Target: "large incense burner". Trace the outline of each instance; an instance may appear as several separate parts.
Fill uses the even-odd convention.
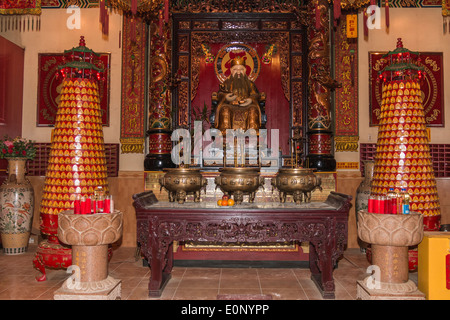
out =
[[[299,204],[302,202],[310,202],[312,192],[316,189],[322,190],[321,183],[321,178],[316,176],[313,171],[316,169],[297,167],[299,168],[280,169],[275,177],[273,178],[271,183],[273,187],[279,189],[280,198],[280,202],[285,203],[287,194],[291,194],[295,203]]]
[[[199,202],[201,189],[205,189],[207,182],[206,178],[203,177],[199,169],[195,169],[183,167],[179,167],[175,168],[169,169],[164,170],[168,172],[159,180],[162,190],[163,186],[168,192],[169,201],[173,203],[176,199],[178,203],[182,204],[186,201],[187,195],[192,194],[194,195],[194,202]]]
[[[259,168],[235,167],[226,167],[219,170],[221,171],[220,175],[215,178],[216,189],[218,186],[224,193],[233,197],[236,204],[242,203],[244,195],[249,195],[249,202],[253,204],[256,192],[264,183],[264,178],[260,176],[260,172]]]
[[[286,195],[292,195],[293,199],[296,204],[301,204],[302,202],[309,203],[311,199],[311,193],[316,189],[320,189],[322,192],[321,179],[314,174],[315,168],[302,168],[303,161],[302,157],[303,151],[303,144],[305,139],[297,131],[291,139],[291,160],[292,168],[280,169],[275,177],[271,181],[274,190],[275,188],[279,190],[279,194],[280,202],[282,203],[286,202]]]

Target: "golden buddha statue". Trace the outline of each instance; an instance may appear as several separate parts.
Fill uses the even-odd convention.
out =
[[[256,86],[248,77],[246,73],[245,59],[239,56],[230,61],[230,76],[220,85],[217,95],[218,104],[215,113],[214,127],[218,129],[225,135],[227,129],[241,129],[245,131],[249,129],[254,129],[257,133],[261,127],[261,112],[259,104],[260,94]]]

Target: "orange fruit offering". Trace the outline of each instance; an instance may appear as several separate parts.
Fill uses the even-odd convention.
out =
[[[229,198],[227,202],[228,206],[232,206],[236,203],[235,202],[234,200],[230,198],[230,200]]]
[[[222,206],[222,199],[219,199],[217,202],[218,205],[221,206]]]

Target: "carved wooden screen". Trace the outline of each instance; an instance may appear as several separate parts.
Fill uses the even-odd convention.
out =
[[[219,89],[219,81],[215,71],[214,59],[223,47],[233,43],[247,46],[255,50],[260,62],[260,70],[255,82],[260,92],[266,93],[267,129],[279,129],[280,145],[283,155],[290,155],[289,139],[295,129],[304,134],[307,84],[306,30],[300,23],[294,14],[283,13],[271,14],[267,13],[219,14],[180,14],[173,14],[173,56],[172,73],[180,77],[181,81],[173,94],[173,106],[175,111],[173,120],[174,128],[191,128],[195,119],[205,106],[209,114],[211,106],[211,94]],[[262,56],[272,54],[269,64]],[[209,123],[205,123],[205,128],[209,128]]]

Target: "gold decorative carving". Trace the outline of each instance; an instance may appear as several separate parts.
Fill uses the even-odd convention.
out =
[[[126,153],[143,153],[144,149],[144,144],[145,140],[140,138],[127,138],[125,139],[120,139],[121,147],[121,153],[125,154]]]
[[[301,56],[296,56],[292,57],[292,74],[293,78],[301,78],[303,74],[302,73],[302,66],[303,68],[302,61],[302,56],[300,55]]]
[[[188,52],[189,50],[189,35],[187,34],[182,34],[184,35],[179,35],[178,44],[178,48],[179,52]]]
[[[297,53],[298,52],[302,52],[303,38],[302,34],[296,34],[292,35],[292,51]]]
[[[291,29],[294,30],[299,30],[303,29],[306,24],[307,26],[306,18],[305,20],[306,12],[301,12],[300,19],[301,20],[297,20],[291,21]]]
[[[168,64],[164,56],[162,55],[151,57],[152,82],[157,82],[162,80],[166,78],[168,70]]]
[[[191,1],[186,5],[186,1],[174,1],[172,7],[174,12],[206,13],[229,12],[243,13],[252,12],[267,12],[265,13],[274,12],[286,13],[293,12],[298,12],[300,8],[297,1],[280,1],[240,0],[231,1],[227,0],[216,0],[214,1]]]
[[[188,126],[189,124],[188,100],[188,95],[189,93],[188,82],[184,81],[179,84],[178,89],[178,125],[181,126]]]
[[[218,27],[218,22],[216,21],[194,21],[193,24],[193,29],[217,29]]]
[[[155,129],[169,129],[171,126],[171,91],[174,80],[171,76],[170,72],[171,44],[171,24],[164,24],[161,30],[154,22],[150,26],[150,39],[151,43],[150,62],[149,104],[148,113],[148,128]]]
[[[181,21],[179,24],[179,28],[182,29],[190,29],[191,23],[190,25],[190,21]]]
[[[284,21],[278,22],[280,21],[263,21],[262,24],[262,28],[264,29],[283,30],[287,30],[288,26],[288,22]]]
[[[230,22],[226,21],[224,22],[223,23],[222,28],[228,30],[237,30],[242,29],[253,30],[257,30],[258,28],[258,22],[256,21],[250,21]]]
[[[293,108],[293,126],[295,127],[299,127],[303,125],[303,119],[302,121],[303,115],[303,89],[302,82],[294,82],[293,85],[293,104],[292,102]]]
[[[347,10],[354,9],[358,9],[364,6],[365,6],[369,5],[370,1],[371,0],[341,0],[341,8]]]
[[[330,91],[340,85],[331,77],[330,70],[329,30],[328,4],[326,0],[318,0],[317,7],[319,20],[318,25],[319,29],[312,27],[309,28],[308,42],[309,50],[308,56],[309,74],[309,88],[310,88],[308,116],[308,125],[309,129],[315,129],[319,128],[327,130],[331,129],[331,112]],[[315,8],[313,4],[310,4],[310,11],[314,13]]]
[[[336,136],[334,140],[335,140],[335,145],[336,151],[341,152],[345,151],[356,152],[358,151],[358,146],[359,136]]]
[[[186,55],[182,56],[179,56],[179,71],[181,76],[184,77],[188,77],[189,75],[189,57]]]

